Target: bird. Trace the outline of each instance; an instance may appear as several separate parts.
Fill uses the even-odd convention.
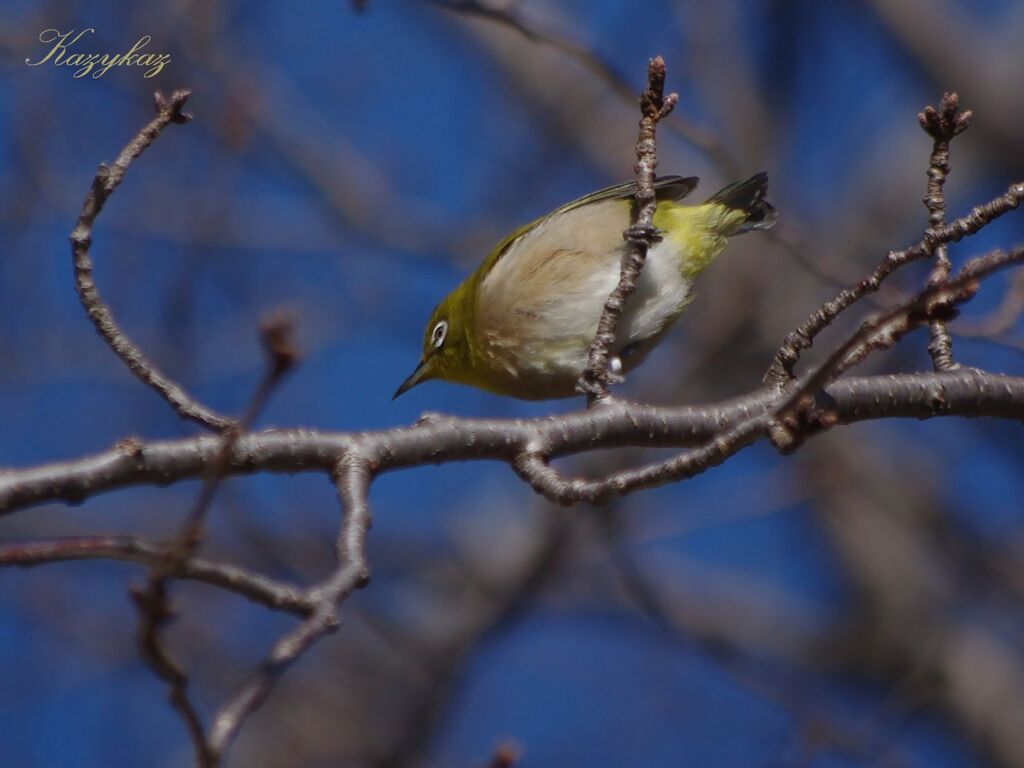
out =
[[[529,400],[561,399],[578,393],[577,384],[588,363],[588,354],[607,298],[619,281],[626,244],[622,233],[630,226],[636,191],[636,181],[609,187],[579,198],[513,231],[496,245],[483,262],[434,309],[426,326],[420,362],[394,393],[392,400],[423,382],[435,379],[477,387],[494,393]],[[699,205],[681,203],[698,186],[698,177],[666,176],[655,179],[656,210],[652,220],[658,235],[619,321],[609,367],[614,374],[625,373],[639,365],[666,334],[691,299],[694,281],[723,251],[731,237],[754,230],[767,230],[777,221],[777,211],[767,200],[768,176],[763,172],[725,187]]]

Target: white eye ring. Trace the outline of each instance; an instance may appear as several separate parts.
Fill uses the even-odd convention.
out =
[[[432,342],[435,349],[437,349],[441,347],[445,341],[448,329],[448,321],[442,320],[435,325],[432,334]]]

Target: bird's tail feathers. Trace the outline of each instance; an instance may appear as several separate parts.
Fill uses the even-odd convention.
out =
[[[737,230],[737,234],[753,230],[765,230],[772,227],[778,216],[777,210],[766,200],[768,181],[766,172],[760,172],[745,181],[734,183],[725,187],[708,199],[706,203],[717,203],[734,210],[744,211],[746,217]]]

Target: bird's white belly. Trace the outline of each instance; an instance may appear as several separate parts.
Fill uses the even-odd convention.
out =
[[[609,261],[610,268],[583,276],[573,284],[567,286],[544,307],[543,320],[533,325],[534,332],[519,340],[515,364],[517,370],[539,375],[577,378],[585,368],[589,346],[595,335],[605,301],[619,281],[621,263]],[[630,297],[620,320],[613,352],[629,351],[638,352],[646,351],[644,342],[654,339],[676,319],[689,300],[691,283],[681,272],[682,256],[679,247],[666,238],[651,248],[634,292]]]
[[[682,273],[682,253],[676,244],[666,237],[649,250],[647,259],[636,288],[626,305],[617,334],[618,346],[622,348],[633,342],[641,342],[658,334],[676,319],[689,300],[692,284]],[[613,288],[620,276],[616,274],[612,283]]]

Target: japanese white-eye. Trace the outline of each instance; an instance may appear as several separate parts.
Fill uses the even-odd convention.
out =
[[[585,366],[605,301],[619,280],[625,245],[623,233],[630,225],[636,182],[611,187],[580,198],[512,232],[495,247],[479,267],[437,306],[427,324],[420,363],[394,394],[394,398],[426,380],[437,379],[475,386],[495,393],[536,400],[572,396]],[[615,372],[632,370],[662,338],[687,305],[695,279],[722,251],[732,235],[772,227],[777,211],[766,201],[767,175],[761,172],[747,180],[727,186],[700,205],[679,204],[697,186],[697,177],[664,176],[655,182],[657,206],[653,221],[662,238],[649,249],[645,266],[620,319],[610,364]]]

